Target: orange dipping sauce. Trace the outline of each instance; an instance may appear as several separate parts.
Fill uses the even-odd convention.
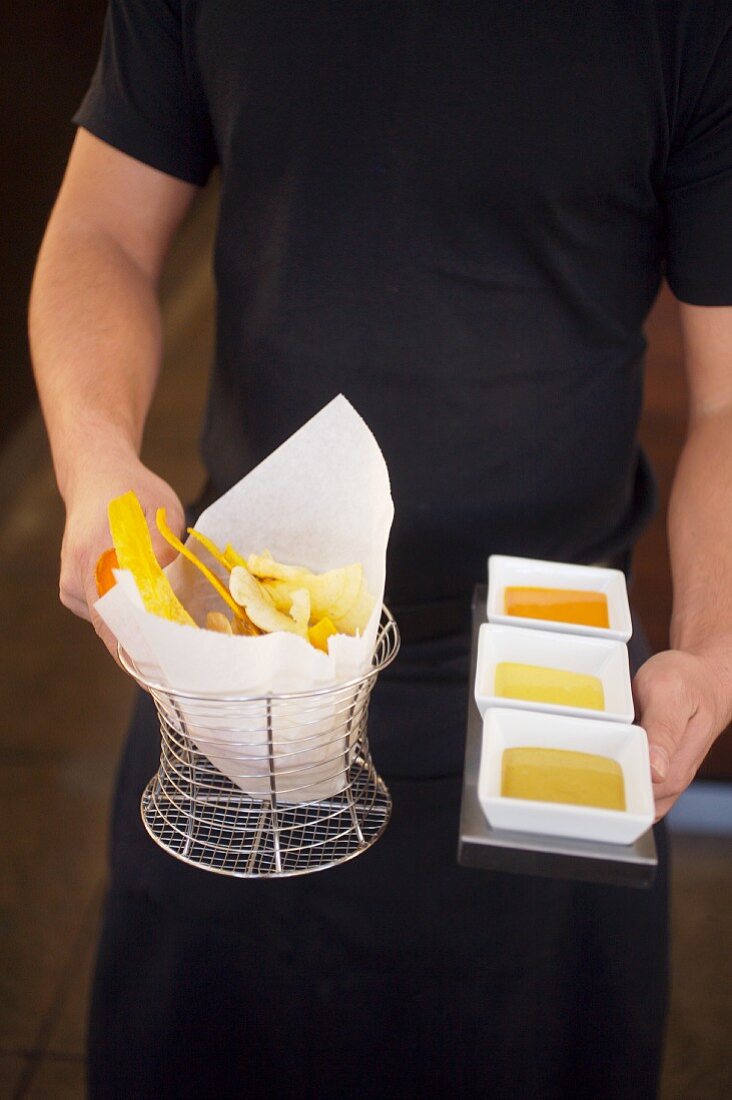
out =
[[[505,615],[546,620],[604,628],[609,628],[609,619],[607,597],[602,592],[525,586],[508,586],[505,590]]]

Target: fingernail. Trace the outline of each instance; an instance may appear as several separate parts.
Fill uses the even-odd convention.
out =
[[[650,763],[652,769],[660,780],[664,780],[668,773],[670,763],[668,754],[664,748],[655,745],[650,748]]]

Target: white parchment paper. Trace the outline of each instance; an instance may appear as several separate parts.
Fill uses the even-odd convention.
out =
[[[200,516],[195,527],[222,547],[229,542],[244,556],[268,549],[277,560],[321,572],[360,561],[375,606],[362,637],[339,635],[331,638],[327,655],[296,635],[279,632],[258,637],[229,636],[170,622],[145,611],[131,575],[118,571],[118,583],[96,603],[97,611],[143,674],[176,690],[207,696],[280,694],[305,691],[343,683],[369,669],[377,634],[384,591],[386,550],[394,512],[385,460],[369,428],[343,395],[338,396]],[[285,790],[301,789],[306,800],[325,797],[343,787],[344,757],[339,752],[337,764],[331,736],[335,720],[324,701],[318,716],[311,712],[304,741],[296,704],[276,706],[275,751],[287,781],[279,784]],[[224,707],[220,724],[213,718],[200,721],[200,709],[181,703],[181,718],[197,745],[222,772],[255,797],[269,793],[269,763],[261,743],[264,716],[253,713],[233,728],[232,705]],[[174,589],[193,618],[202,626],[208,610],[228,610],[209,584],[190,563],[180,556],[166,570]],[[196,542],[189,540],[195,552],[223,579],[227,576]],[[207,715],[216,713],[216,703],[206,709]]]

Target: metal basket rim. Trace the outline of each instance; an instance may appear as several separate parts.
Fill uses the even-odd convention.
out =
[[[393,649],[365,673],[346,681],[342,681],[319,688],[306,691],[285,693],[268,693],[256,695],[243,695],[236,693],[225,693],[187,692],[147,678],[141,673],[128,653],[118,644],[117,651],[121,666],[142,688],[152,694],[156,692],[175,699],[232,703],[247,703],[266,702],[276,700],[296,700],[324,696],[350,688],[355,688],[373,678],[396,658],[400,648],[401,640],[397,623],[386,604],[382,604],[382,614],[375,645],[375,651],[388,630],[392,629],[396,639]]]

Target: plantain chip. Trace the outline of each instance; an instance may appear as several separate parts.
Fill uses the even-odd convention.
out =
[[[97,592],[100,597],[102,596],[114,586],[116,582],[113,570],[119,568],[119,564],[114,546],[104,551],[97,560],[95,571],[95,577]]]
[[[187,527],[187,533],[201,544],[217,562],[229,571],[232,567],[223,552],[221,552],[214,542],[202,533],[191,527]]]
[[[150,533],[142,507],[134,492],[130,491],[110,501],[108,508],[109,526],[120,568],[128,570],[132,573],[146,610],[159,616],[185,625],[196,626],[194,621],[177,598],[168,579],[155,557]]]
[[[288,615],[277,609],[265,587],[249,571],[246,567],[234,566],[230,576],[230,590],[234,600],[243,607],[251,621],[261,630],[266,632],[283,631],[294,633],[307,638],[308,622],[298,622]]]
[[[308,627],[311,616],[311,602],[309,593],[306,588],[298,589],[294,592],[289,612],[291,618],[306,631]]]
[[[342,619],[350,621],[349,614],[356,606],[363,588],[363,569],[359,563],[320,574],[314,574],[304,570],[297,573],[293,579],[266,579],[262,581],[278,609],[288,611],[295,591],[305,587],[310,594],[311,606],[311,615],[315,620],[326,617],[337,623]],[[362,615],[357,614],[354,620],[358,630]]]
[[[193,528],[188,528],[189,535],[202,545],[216,562],[229,572],[229,590],[204,562],[169,529],[164,508],[159,508],[156,517],[158,529],[166,542],[198,569],[234,614],[233,622],[222,612],[209,612],[206,621],[207,629],[229,634],[257,635],[263,632],[283,631],[297,634],[327,653],[329,637],[337,633],[355,634],[365,629],[374,607],[374,599],[368,592],[361,564],[355,564],[317,574],[306,568],[278,563],[268,550],[245,559],[228,543],[223,551],[207,536]],[[175,594],[153,551],[150,534],[141,505],[134,493],[129,492],[109,503],[109,519],[114,547],[101,555],[96,567],[97,588],[101,596],[115,583],[112,570],[118,566],[132,573],[147,610],[177,622],[196,625]]]
[[[334,620],[338,632],[349,634],[363,633],[370,619],[374,607],[375,601],[367,589],[365,578],[363,578],[357,599],[347,612]]]
[[[297,581],[308,575],[312,576],[309,570],[298,566],[289,566],[274,560],[268,550],[264,550],[261,555],[251,554],[246,562],[247,567],[256,577],[287,581]]]
[[[245,612],[234,600],[223,584],[197,556],[175,536],[168,526],[166,518],[166,512],[165,508],[158,508],[156,515],[156,520],[158,529],[167,542],[197,568],[231,609],[236,617],[243,619],[247,617]]]
[[[324,617],[319,620],[309,629],[308,634],[309,641],[313,646],[322,650],[323,652],[328,653],[328,638],[338,633],[337,629],[331,620],[327,617]]]
[[[247,564],[244,558],[228,543],[223,554],[224,560],[229,570],[235,566],[240,566],[246,568]]]
[[[223,613],[218,611],[208,611],[206,618],[206,629],[212,631],[231,635],[233,632],[231,623],[227,616]]]

